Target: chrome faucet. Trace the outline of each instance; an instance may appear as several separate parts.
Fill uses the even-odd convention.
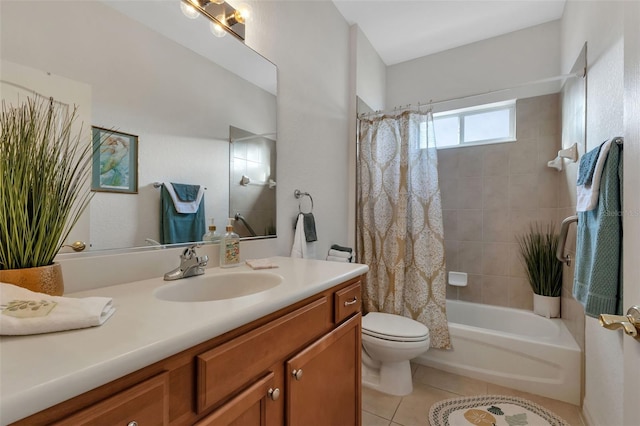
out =
[[[192,245],[187,247],[180,256],[181,261],[179,267],[169,272],[164,275],[164,280],[168,281],[181,279],[204,274],[204,266],[206,266],[208,261],[208,256],[204,256],[198,257],[196,253],[196,249],[199,245]]]

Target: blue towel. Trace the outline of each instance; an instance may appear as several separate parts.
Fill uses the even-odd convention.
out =
[[[580,162],[577,181],[577,185],[591,185],[592,180],[594,172],[598,158],[602,145],[602,144],[597,147],[582,156]]]
[[[180,184],[176,183],[171,183],[176,194],[181,201],[188,202],[196,201],[200,187],[199,185]]]
[[[183,243],[190,242],[201,241],[206,231],[204,200],[204,196],[200,201],[197,212],[193,213],[179,213],[176,209],[171,196],[163,184],[161,191],[161,221],[160,238],[162,244]]]
[[[622,315],[621,301],[622,297],[622,223],[621,210],[622,164],[621,145],[612,142],[602,174],[597,208],[589,211],[578,212],[576,263],[573,291],[573,295],[585,308],[586,315],[596,317],[601,313]]]

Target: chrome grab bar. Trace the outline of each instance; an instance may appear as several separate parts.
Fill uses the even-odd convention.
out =
[[[578,222],[578,215],[574,215],[566,218],[562,221],[560,232],[559,240],[559,244],[557,248],[556,256],[559,261],[566,264],[567,266],[571,266],[571,256],[568,254],[564,255],[565,248],[569,227],[572,222]]]
[[[256,232],[253,229],[248,223],[245,219],[240,213],[236,213],[234,217],[235,221],[241,221],[246,228],[249,232],[251,237],[253,237],[257,236]]]

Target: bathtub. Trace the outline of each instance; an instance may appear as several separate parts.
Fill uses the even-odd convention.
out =
[[[415,363],[527,392],[579,405],[581,390],[581,350],[561,319],[548,319],[537,315],[530,311],[465,302],[447,300],[447,312],[452,346],[451,350],[431,349],[421,356],[413,360]]]

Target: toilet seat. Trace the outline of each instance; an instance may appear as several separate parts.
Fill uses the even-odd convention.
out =
[[[391,314],[376,312],[372,312],[365,315],[362,319],[362,334],[389,341],[404,342],[419,342],[429,339],[429,330],[425,325],[406,317]]]

